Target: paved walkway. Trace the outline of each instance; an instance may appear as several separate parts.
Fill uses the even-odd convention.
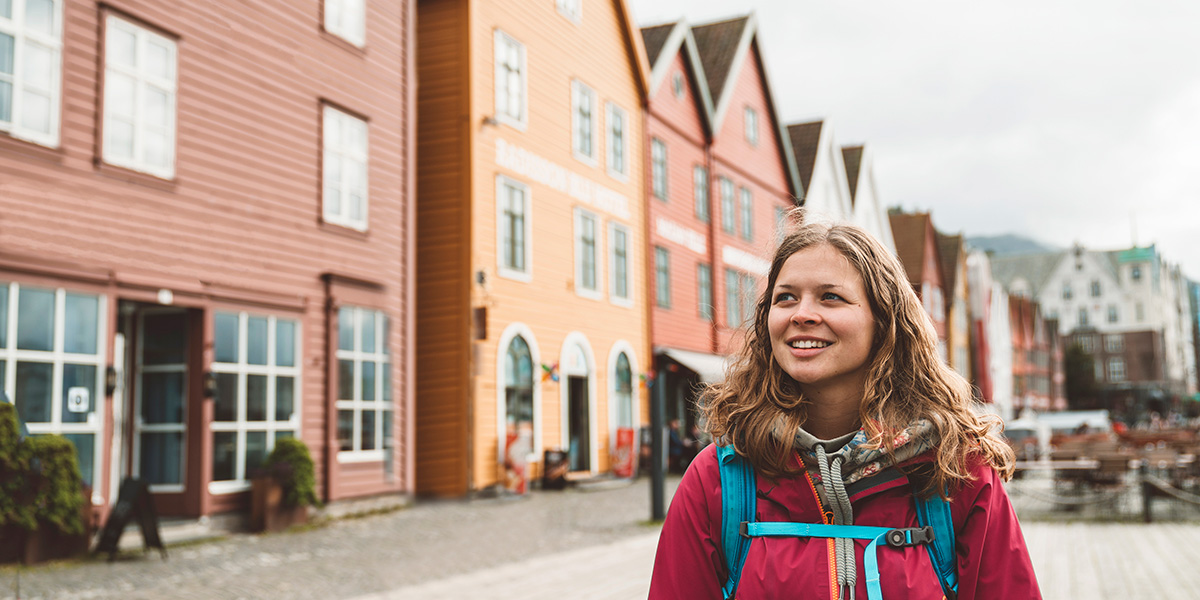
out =
[[[641,481],[560,492],[538,492],[525,499],[434,502],[387,514],[333,522],[325,527],[276,535],[236,535],[224,540],[171,548],[170,560],[163,562],[154,554],[129,557],[111,564],[94,560],[22,569],[0,567],[0,599],[16,598],[18,573],[21,599],[146,598],[254,598],[390,600],[428,600],[465,598],[600,599],[645,598],[659,529],[645,523],[649,513],[649,481]],[[1101,599],[1200,598],[1200,510],[1185,514],[1194,520],[1146,525],[1135,522],[1108,523],[1050,510],[1013,491],[1036,568],[1046,599]],[[668,498],[679,480],[670,477]]]

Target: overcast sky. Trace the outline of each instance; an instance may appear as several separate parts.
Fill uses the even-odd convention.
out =
[[[1016,233],[1064,248],[1077,241],[1092,249],[1119,249],[1136,244],[1156,243],[1168,260],[1182,265],[1189,276],[1200,279],[1200,32],[1200,2],[1193,0],[1012,0],[1002,3],[918,0],[745,0],[629,0],[639,27],[686,18],[692,25],[755,12],[774,100],[785,124],[827,118],[840,145],[866,143],[873,149],[878,192],[885,205],[931,211],[936,228],[944,232],[977,235]]]

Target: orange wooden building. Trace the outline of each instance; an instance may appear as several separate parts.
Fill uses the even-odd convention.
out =
[[[563,450],[570,470],[578,476],[598,475],[612,469],[617,428],[638,429],[648,412],[640,376],[650,362],[646,308],[643,170],[644,51],[624,2],[568,0],[510,3],[458,0],[418,2],[419,77],[418,176],[418,321],[417,492],[454,497],[537,476],[546,450]]]

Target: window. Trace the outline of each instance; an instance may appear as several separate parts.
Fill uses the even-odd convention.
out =
[[[1104,335],[1105,351],[1109,353],[1119,353],[1124,351],[1124,339],[1122,335],[1117,334]]]
[[[1083,307],[1078,310],[1078,318],[1077,322],[1078,326],[1083,327],[1088,326],[1088,313],[1087,308]]]
[[[1078,338],[1078,343],[1081,349],[1088,354],[1092,354],[1094,351],[1094,343],[1092,335],[1083,335]]]
[[[498,243],[498,275],[527,282],[531,279],[530,256],[530,237],[531,233],[530,214],[530,191],[527,185],[504,176],[497,176]]]
[[[742,308],[741,315],[743,323],[754,318],[756,299],[754,292],[757,286],[757,280],[752,274],[743,273],[741,277],[741,284],[739,292],[742,303]]]
[[[609,226],[609,239],[611,271],[610,298],[614,303],[628,305],[630,301],[629,286],[630,277],[629,270],[629,233],[626,227],[612,222]]]
[[[652,175],[652,190],[655,197],[665,201],[667,197],[667,150],[665,145],[659,138],[652,138],[651,143]]]
[[[0,131],[7,131],[11,136],[53,147],[58,145],[61,95],[60,84],[62,67],[61,55],[62,37],[61,0],[0,0]]]
[[[712,267],[708,264],[700,263],[697,266],[698,297],[699,303],[699,314],[702,319],[706,321],[711,321],[713,317]]]
[[[1108,382],[1124,382],[1126,378],[1125,366],[1124,359],[1119,357],[1108,358]]]
[[[343,305],[338,312],[338,349],[336,355],[338,363],[337,430],[339,449],[338,461],[376,461],[385,459],[385,450],[392,448],[392,425],[393,403],[389,341],[389,318],[381,311]]]
[[[677,99],[682,99],[684,95],[684,81],[682,73],[676,70],[672,75],[672,91]]]
[[[666,248],[655,246],[655,273],[656,295],[656,306],[664,308],[670,308],[671,304],[670,271],[670,266],[669,253]]]
[[[213,451],[211,492],[244,490],[253,471],[260,465],[279,439],[297,436],[300,420],[299,416],[301,347],[298,321],[244,313],[215,312],[214,317],[214,357],[212,368],[217,384],[213,402]]]
[[[628,356],[624,351],[617,355],[614,368],[614,379],[616,383],[614,391],[614,399],[616,407],[616,426],[630,428],[634,426],[633,405],[633,381],[631,363]]]
[[[0,281],[0,388],[14,404],[21,419],[26,422],[31,434],[60,434],[74,443],[84,483],[94,485],[99,463],[103,414],[105,358],[102,351],[106,330],[104,299],[96,295],[75,293],[62,289],[44,289]]]
[[[740,289],[742,278],[740,273],[732,269],[726,269],[726,320],[727,327],[733,328],[741,325],[743,319],[741,293]]]
[[[1101,285],[1099,280],[1093,280],[1090,285],[1090,293],[1091,297],[1099,297],[1101,294]]]
[[[1130,272],[1131,279],[1134,281],[1140,281],[1142,274],[1141,265],[1132,265]]]
[[[592,89],[578,81],[572,81],[572,112],[573,149],[576,157],[589,163],[594,163],[596,158],[595,151],[595,94]]]
[[[693,183],[695,214],[698,220],[706,223],[710,221],[709,200],[709,181],[708,170],[703,166],[699,165],[695,165],[693,169]]]
[[[721,199],[721,214],[722,229],[728,233],[734,233],[736,228],[736,218],[734,206],[734,186],[732,181],[724,177],[719,177],[719,188]]]
[[[570,20],[577,24],[581,23],[582,13],[582,0],[556,0],[556,6],[559,13]]]
[[[1071,300],[1073,296],[1073,291],[1071,286],[1069,282],[1064,282],[1062,290],[1062,300]]]
[[[575,215],[575,288],[577,293],[583,296],[596,299],[600,299],[598,271],[599,273],[597,241],[597,219],[595,215],[576,208]]]
[[[758,132],[758,116],[756,111],[752,108],[748,106],[744,110],[744,116],[745,138],[747,142],[753,146],[757,146],[759,137]]]
[[[494,35],[495,40],[495,114],[497,121],[521,128],[525,127],[527,120],[526,95],[526,55],[524,46],[506,33],[497,30]]]
[[[368,216],[368,134],[367,122],[329,106],[324,106],[323,156],[324,168],[323,218],[327,222],[363,231],[367,230]]]
[[[325,30],[344,39],[357,46],[363,46],[365,42],[365,0],[324,0],[324,24]]]
[[[511,341],[505,353],[505,395],[506,425],[513,426],[518,435],[527,428],[531,440],[533,436],[534,404],[533,392],[534,388],[533,365],[529,344],[522,336],[516,335]]]
[[[174,41],[114,16],[108,16],[106,23],[104,93],[103,157],[108,163],[166,178],[173,178],[175,163],[176,45]]]
[[[753,236],[753,219],[752,196],[751,191],[744,187],[740,189],[741,231],[741,236],[747,240],[751,240]]]
[[[1138,322],[1143,322],[1145,317],[1145,313],[1143,304],[1139,302],[1135,306],[1135,312],[1136,318]]]
[[[1119,319],[1118,309],[1116,305],[1109,305],[1107,311],[1107,321],[1110,323],[1117,323]]]
[[[626,112],[612,103],[607,103],[607,165],[609,174],[623,179],[627,173],[627,117]]]

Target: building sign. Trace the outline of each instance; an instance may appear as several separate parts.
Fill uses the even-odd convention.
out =
[[[87,413],[90,409],[90,392],[88,388],[84,387],[70,387],[67,393],[67,408],[69,412],[76,413]]]
[[[762,276],[766,276],[769,272],[771,263],[756,256],[729,246],[722,247],[722,260],[725,264],[739,269],[746,272]]]
[[[590,206],[625,220],[630,220],[629,202],[627,198],[621,194],[525,149],[497,137],[496,144],[496,162],[498,166],[514,172],[525,178],[550,187]]]
[[[667,240],[681,245],[697,253],[704,254],[707,249],[707,236],[687,228],[671,220],[661,217],[656,217],[655,228],[657,234]]]

